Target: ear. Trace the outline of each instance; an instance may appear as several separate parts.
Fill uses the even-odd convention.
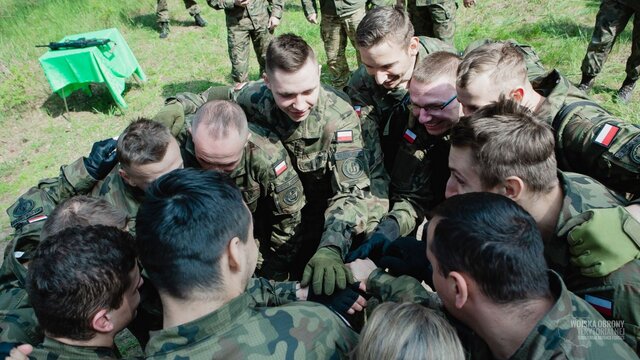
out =
[[[102,333],[108,333],[113,331],[114,327],[111,316],[108,309],[101,309],[94,314],[91,320],[91,325],[93,329],[97,332]]]
[[[520,87],[519,87],[510,92],[509,95],[513,100],[519,103],[521,103],[524,97],[524,88]]]
[[[510,176],[505,180],[504,185],[504,195],[517,202],[521,198],[523,194],[524,187],[524,183],[520,177],[514,176]]]
[[[262,77],[263,80],[266,86],[269,90],[271,90],[270,81],[269,83],[269,78],[266,72],[263,72]]]
[[[408,51],[409,55],[413,56],[418,54],[419,50],[419,38],[414,36],[415,37],[412,37],[409,44]]]
[[[454,304],[457,309],[460,309],[467,303],[469,286],[464,276],[458,272],[452,270],[448,275],[447,279],[454,288],[455,299]]]
[[[240,239],[238,237],[234,237],[229,243],[227,248],[228,262],[230,269],[235,272],[240,270],[241,264],[243,264],[243,257],[244,253],[242,248]]]
[[[136,187],[136,185],[131,179],[124,169],[120,168],[118,171],[119,174],[126,183],[134,187]]]

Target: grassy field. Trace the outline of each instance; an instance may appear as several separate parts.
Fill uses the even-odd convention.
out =
[[[159,39],[155,26],[155,1],[39,0],[0,0],[0,208],[4,210],[23,192],[43,177],[57,176],[59,166],[87,153],[94,141],[116,135],[133,119],[142,116],[152,117],[161,107],[164,98],[181,91],[199,92],[214,84],[226,84],[230,82],[224,14],[207,7],[205,1],[200,1],[204,17],[210,24],[205,28],[195,27],[182,2],[177,0],[169,0],[172,20],[170,37],[164,40]],[[476,8],[458,10],[456,45],[460,50],[473,40],[484,38],[513,39],[533,45],[547,66],[557,68],[575,82],[580,78],[580,64],[590,37],[599,0],[519,0],[503,1],[479,0]],[[92,86],[93,97],[77,91],[68,98],[70,113],[63,116],[64,106],[61,99],[51,91],[38,62],[44,50],[33,46],[59,40],[66,35],[113,27],[119,28],[150,80],[144,83],[129,82],[124,96],[130,108],[124,113],[116,107],[105,87],[100,85]],[[614,103],[612,98],[624,78],[624,64],[629,53],[631,32],[628,28],[621,36],[594,88],[593,95],[615,114],[636,123],[640,112],[640,92],[635,96],[631,105],[625,107]],[[321,62],[325,61],[318,25],[307,24],[298,1],[287,1],[285,15],[276,33],[294,32],[304,37],[317,51]],[[4,239],[9,232],[8,218],[3,214],[0,218],[0,239]],[[251,79],[259,78],[257,61],[251,60]],[[350,47],[348,54],[355,65],[354,52]]]

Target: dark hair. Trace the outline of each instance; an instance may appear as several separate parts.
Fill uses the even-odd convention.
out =
[[[268,75],[272,75],[275,70],[280,70],[289,73],[295,72],[302,68],[310,58],[315,61],[316,58],[313,50],[303,38],[295,34],[287,33],[274,38],[269,44],[267,48],[266,55],[265,71]]]
[[[356,43],[359,48],[368,48],[377,44],[386,39],[393,43],[398,43],[404,46],[408,46],[414,34],[414,28],[410,20],[408,13],[400,6],[383,6],[369,10],[358,26],[356,32]]]
[[[540,193],[549,193],[557,183],[557,164],[554,151],[555,147],[555,141],[553,132],[548,124],[536,119],[527,108],[513,101],[501,96],[498,102],[494,102],[484,106],[470,116],[462,117],[458,123],[452,127],[450,138],[452,147],[469,147],[474,157],[474,164],[484,188],[491,188],[501,183],[510,176],[518,176],[532,191]]]
[[[144,118],[140,118],[130,124],[119,137],[117,145],[117,154],[119,162],[126,167],[133,165],[142,165],[161,161],[164,157],[172,137],[169,129],[159,122]]]
[[[246,116],[242,108],[237,104],[233,102],[224,100],[212,100],[207,102],[198,109],[194,120],[191,125],[191,132],[193,137],[195,137],[195,133],[198,128],[202,128],[197,131],[207,131],[212,139],[216,139],[227,136],[230,129],[233,129],[240,134],[246,134],[248,131],[248,124]]]
[[[40,237],[42,239],[71,227],[84,227],[92,225],[99,225],[112,226],[121,229],[125,228],[129,220],[127,213],[120,209],[113,206],[104,199],[91,197],[82,195],[78,195],[68,199],[56,206],[44,224]]]
[[[136,263],[134,240],[129,233],[113,227],[98,225],[86,227],[74,227],[65,229],[44,239],[36,250],[29,266],[26,286],[30,300],[41,327],[50,336],[67,338],[77,340],[88,340],[96,336],[91,324],[93,315],[101,309],[116,309],[121,306],[124,293],[131,285],[130,274]]]
[[[164,292],[173,297],[184,299],[193,291],[198,289],[208,291],[216,288],[221,282],[219,260],[230,240],[237,236],[243,242],[247,241],[252,216],[244,203],[240,191],[226,174],[217,171],[193,169],[178,169],[159,178],[147,189],[146,196],[138,211],[136,228],[138,249],[141,261],[152,282],[160,292]]]
[[[465,272],[475,280],[484,294],[495,302],[502,304],[545,297],[550,293],[542,239],[535,220],[519,205],[505,196],[491,193],[469,193],[450,197],[434,209],[435,228],[430,248],[439,265],[439,270],[444,277],[452,271]]]

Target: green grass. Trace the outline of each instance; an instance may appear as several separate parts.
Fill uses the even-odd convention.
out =
[[[0,0],[0,180],[0,208],[5,209],[23,192],[43,177],[56,176],[60,165],[67,163],[88,152],[93,141],[117,135],[129,121],[140,116],[152,117],[161,107],[164,98],[181,91],[198,92],[213,84],[230,83],[224,14],[207,7],[205,1],[199,1],[209,26],[205,28],[192,27],[193,22],[180,0],[169,0],[172,23],[170,38],[161,41],[155,28],[155,1],[39,0]],[[460,50],[474,40],[483,38],[512,39],[533,45],[547,66],[557,68],[575,82],[580,78],[580,63],[589,40],[599,2],[595,0],[523,0],[501,1],[481,0],[476,8],[458,10],[456,45]],[[52,93],[37,60],[45,51],[33,46],[59,40],[66,35],[97,30],[112,27],[119,28],[150,80],[142,85],[130,81],[124,97],[130,108],[124,113],[116,107],[104,86],[92,85],[93,97],[77,91],[68,98],[70,113],[62,117],[64,108],[62,100]],[[592,95],[615,114],[625,119],[636,122],[640,113],[640,94],[636,94],[633,104],[625,107],[614,103],[612,97],[624,78],[624,63],[630,51],[630,28],[621,35],[596,85]],[[319,27],[306,22],[298,1],[286,4],[285,16],[276,33],[294,32],[304,37],[316,50],[322,63],[326,60],[319,34]],[[9,233],[8,217],[0,215],[0,240]],[[252,52],[250,78],[258,79],[258,67]],[[355,52],[349,46],[348,55],[355,67]]]

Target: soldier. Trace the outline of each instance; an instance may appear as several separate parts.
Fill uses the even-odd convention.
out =
[[[288,276],[300,246],[300,235],[301,210],[305,203],[304,192],[299,178],[286,151],[274,133],[254,123],[248,124],[246,116],[241,107],[230,101],[214,100],[207,102],[203,96],[189,93],[181,93],[167,100],[168,105],[154,118],[174,129],[174,133],[179,140],[183,159],[186,167],[194,167],[227,172],[241,190],[244,200],[254,217],[254,236],[261,241],[260,250],[264,261],[259,268],[258,275],[274,280],[286,280]],[[177,121],[181,126],[176,125],[175,117],[185,118],[186,113],[186,121]]]
[[[514,99],[535,112],[536,116],[553,127],[556,137],[556,155],[560,169],[577,172],[591,176],[616,191],[631,193],[636,195],[640,194],[640,126],[618,120],[579,90],[558,72],[554,70],[532,82],[527,79],[527,71],[522,53],[509,43],[492,43],[478,47],[466,55],[458,70],[457,85],[458,101],[462,104],[464,113],[469,114],[503,95]]]
[[[157,7],[156,11],[157,17],[157,21],[160,31],[159,38],[166,38],[170,32],[169,25],[169,14],[168,9],[167,0],[157,0]],[[200,27],[206,27],[207,23],[200,15],[201,10],[195,0],[183,0],[185,7],[189,12],[193,18],[194,16],[195,24]]]
[[[256,266],[258,251],[253,235],[251,215],[243,201],[241,193],[226,176],[218,172],[184,169],[165,175],[152,185],[138,213],[138,229],[137,246],[141,261],[154,285],[158,288],[163,306],[163,329],[153,333],[145,351],[148,359],[182,358],[207,359],[215,358],[244,359],[253,357],[294,358],[332,358],[345,357],[357,340],[356,334],[328,309],[312,303],[289,304],[278,307],[279,301],[262,307],[246,290]]]
[[[227,29],[228,52],[232,67],[231,75],[234,82],[241,83],[247,82],[249,54],[249,40],[251,40],[260,68],[260,75],[264,72],[266,48],[272,38],[272,34],[282,18],[284,7],[284,0],[207,0],[208,5],[217,10],[224,10]]]
[[[407,9],[417,36],[426,36],[439,39],[453,47],[454,43],[455,21],[458,5],[455,0],[408,0]],[[475,5],[475,0],[463,0],[464,7],[468,8]],[[404,4],[404,0],[400,0],[400,4]]]
[[[623,320],[625,341],[638,352],[640,309],[636,306],[640,301],[640,259],[640,224],[626,209],[627,201],[588,176],[557,171],[554,153],[554,137],[549,125],[532,117],[526,109],[509,100],[504,100],[483,107],[471,116],[462,118],[451,130],[451,147],[449,161],[451,173],[446,192],[447,198],[469,192],[487,191],[504,195],[514,200],[532,215],[540,229],[545,246],[544,253],[549,267],[561,275],[569,289],[593,305],[606,319]]]
[[[586,92],[593,86],[595,78],[600,72],[619,34],[623,31],[631,17],[634,17],[634,28],[632,36],[632,50],[626,64],[626,77],[617,93],[617,98],[624,103],[628,103],[636,82],[640,76],[640,3],[635,0],[603,0],[597,15],[592,37],[581,66],[582,78],[578,88]]]

